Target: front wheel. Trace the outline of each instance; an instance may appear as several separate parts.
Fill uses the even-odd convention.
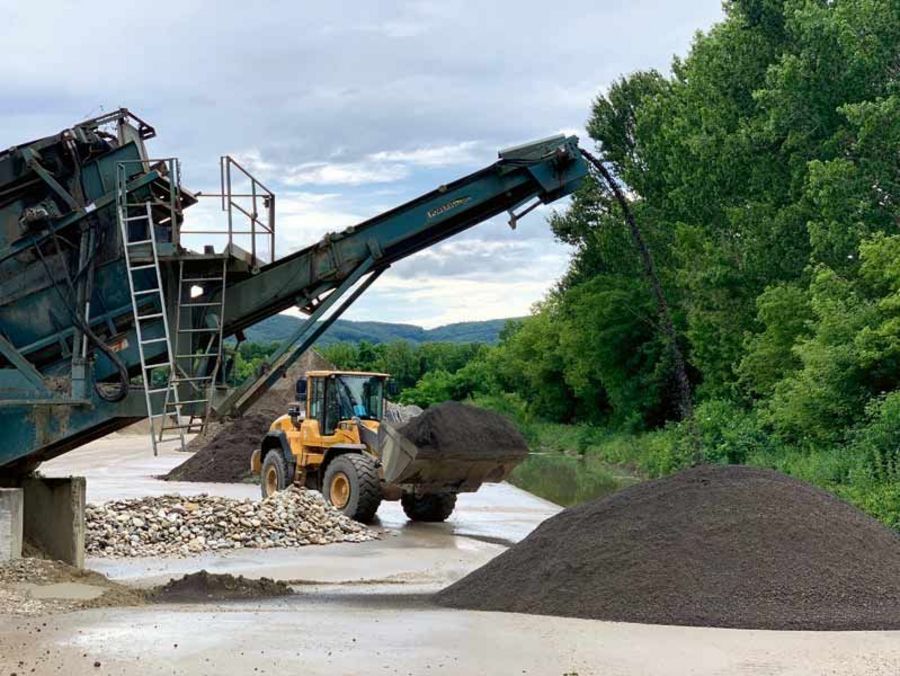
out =
[[[401,498],[401,505],[408,518],[413,521],[432,522],[441,522],[446,520],[452,513],[455,507],[457,496],[453,493],[432,493],[419,496],[412,493],[404,493]]]
[[[374,459],[366,454],[351,453],[339,456],[329,463],[325,471],[322,491],[326,501],[351,518],[363,523],[369,523],[373,520],[382,500],[381,482]]]
[[[283,458],[279,452],[273,450],[267,453],[261,468],[260,478],[261,492],[263,499],[267,498],[279,491],[286,489],[288,486],[288,482],[286,465]]]

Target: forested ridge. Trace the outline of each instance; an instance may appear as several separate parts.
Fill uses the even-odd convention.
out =
[[[496,343],[506,320],[500,319],[452,323],[429,329],[410,324],[370,321],[360,321],[337,319],[324,333],[316,344],[321,347],[337,342],[360,342],[364,340],[375,344],[403,340],[412,343],[439,342],[467,342]],[[279,314],[268,318],[247,329],[245,334],[248,341],[256,343],[272,343],[286,340],[299,329],[305,318]]]
[[[431,355],[409,344],[332,346],[327,355],[344,367],[378,367],[398,374],[405,401],[424,405],[445,399],[471,399],[512,414],[535,440],[558,436],[575,439],[573,450],[656,477],[688,465],[698,445],[704,460],[770,466],[831,489],[896,528],[900,528],[900,80],[900,0],[734,0],[725,4],[725,19],[706,33],[698,33],[688,54],[673,61],[670,75],[642,70],[622,77],[594,100],[587,126],[594,150],[621,185],[652,254],[688,368],[694,404],[693,420],[680,420],[671,353],[647,279],[619,207],[601,182],[586,182],[566,210],[549,219],[555,236],[575,249],[568,271],[526,320],[509,323],[498,346],[430,347]]]

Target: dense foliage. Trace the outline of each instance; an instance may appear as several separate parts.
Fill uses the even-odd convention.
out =
[[[653,253],[694,383],[695,417],[691,423],[677,422],[672,366],[641,264],[615,202],[595,183],[586,183],[566,211],[550,219],[554,234],[576,251],[567,274],[527,319],[507,326],[497,347],[472,350],[468,360],[439,363],[408,355],[410,345],[383,345],[379,362],[388,370],[408,359],[401,376],[405,400],[423,405],[449,398],[473,398],[507,410],[526,425],[537,421],[580,424],[586,429],[584,448],[613,462],[635,464],[651,475],[672,471],[688,462],[686,434],[698,436],[707,460],[764,464],[798,475],[837,492],[900,528],[900,0],[730,0],[724,21],[696,38],[688,56],[674,61],[670,77],[651,71],[624,76],[594,101],[588,129],[597,151],[626,188],[634,214]]]

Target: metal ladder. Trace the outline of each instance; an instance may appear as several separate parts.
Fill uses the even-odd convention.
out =
[[[165,296],[160,271],[152,201],[129,203],[124,183],[120,183],[117,193],[117,217],[122,238],[127,274],[135,324],[147,412],[150,423],[154,455],[158,455],[158,445],[178,441],[183,451],[185,447],[185,438],[181,423],[181,408],[184,403],[180,401],[168,321]],[[158,388],[153,386],[153,375],[156,369],[168,368],[166,385]],[[149,244],[150,262],[135,262],[135,247],[141,247],[145,250]],[[154,362],[148,362],[145,350],[148,345],[164,346],[163,354],[154,355]],[[165,421],[173,414],[177,423],[178,434],[166,437],[164,433],[168,428]],[[142,230],[146,233],[133,240],[129,234],[133,229]],[[141,273],[142,285],[136,284],[135,273]],[[163,393],[163,406],[153,406]],[[150,337],[144,337],[154,322],[158,328],[149,332]],[[158,305],[148,312],[146,308],[154,302]],[[132,224],[139,225],[143,224],[144,228],[133,228]],[[140,259],[146,259],[146,255],[141,255]],[[149,275],[144,271],[153,271]]]
[[[176,336],[173,379],[176,384],[186,384],[190,389],[190,399],[178,401],[177,396],[177,387],[173,389],[177,399],[170,401],[167,393],[165,408],[175,413],[175,424],[164,424],[163,431],[178,430],[182,433],[200,433],[205,431],[211,408],[213,393],[220,373],[223,359],[223,321],[225,305],[227,258],[223,256],[220,274],[208,274],[186,270],[186,261],[181,258],[179,266],[178,298],[176,308]],[[193,308],[204,308],[204,316],[211,307],[219,310],[215,315],[215,326],[198,326],[193,322]],[[204,408],[204,416],[189,415],[186,423],[182,423],[181,406],[189,405],[193,408],[202,404]],[[200,285],[204,290],[199,300],[195,300],[191,290]],[[188,352],[179,353],[185,344],[191,346]],[[202,340],[195,350],[195,338],[199,336]],[[210,300],[218,290],[218,301]],[[186,322],[185,308],[189,308]],[[204,335],[208,340],[202,341]]]

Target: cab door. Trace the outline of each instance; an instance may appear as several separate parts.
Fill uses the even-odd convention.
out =
[[[310,388],[308,402],[308,419],[312,424],[308,426],[308,432],[304,440],[304,445],[321,448],[325,448],[339,441],[337,426],[340,419],[340,410],[334,378],[318,376],[310,378]]]

